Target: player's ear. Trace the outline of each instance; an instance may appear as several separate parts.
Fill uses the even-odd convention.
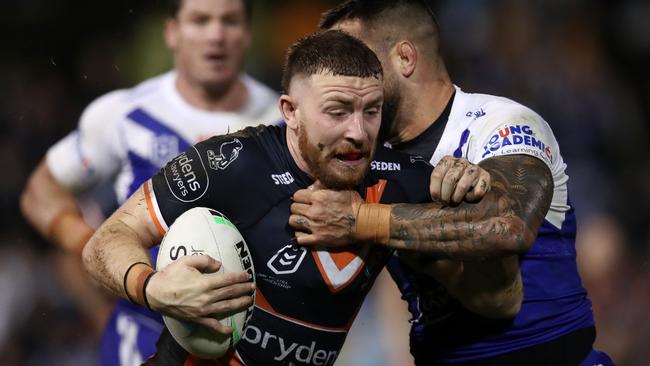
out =
[[[292,97],[286,94],[282,94],[279,100],[279,104],[280,110],[284,120],[286,123],[288,128],[294,130],[298,128],[298,120],[296,116],[296,110],[297,112],[295,101]]]
[[[166,45],[169,49],[173,50],[177,47],[178,41],[178,24],[176,18],[169,17],[165,20],[164,33],[164,37]]]
[[[410,77],[415,70],[418,59],[418,54],[415,46],[410,40],[401,40],[396,43],[391,54],[391,61],[396,70],[398,70],[401,75],[405,77]]]

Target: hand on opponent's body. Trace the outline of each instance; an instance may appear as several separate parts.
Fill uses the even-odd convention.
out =
[[[323,245],[333,247],[340,247],[354,244],[364,239],[359,237],[356,222],[361,206],[364,202],[363,198],[355,191],[337,191],[325,189],[317,182],[307,189],[297,191],[293,197],[294,202],[291,206],[290,224],[296,231],[296,237],[299,244],[304,245]],[[432,172],[430,182],[430,190],[432,201],[445,206],[456,206],[462,202],[477,202],[490,190],[491,184],[490,174],[485,170],[463,158],[457,159],[447,155],[436,166]]]

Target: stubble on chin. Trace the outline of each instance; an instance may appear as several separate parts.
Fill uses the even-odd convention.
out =
[[[321,143],[315,144],[311,143],[305,132],[302,128],[299,131],[299,145],[301,153],[311,172],[313,178],[319,180],[323,185],[329,189],[338,190],[345,190],[354,189],[358,186],[369,171],[369,163],[362,167],[358,167],[346,166],[342,163],[337,162],[332,160],[336,159],[331,152],[326,152],[325,146]]]

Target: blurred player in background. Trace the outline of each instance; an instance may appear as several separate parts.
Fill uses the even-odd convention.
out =
[[[441,204],[422,206],[396,205],[381,219],[362,223],[386,226],[387,230],[381,244],[407,251],[388,266],[409,306],[412,316],[410,345],[416,364],[493,365],[612,365],[607,355],[592,349],[595,333],[591,304],[581,283],[576,264],[575,241],[575,215],[568,196],[566,168],[556,140],[547,123],[534,111],[508,99],[487,95],[466,93],[452,83],[439,52],[438,24],[424,1],[378,1],[350,0],[324,14],[321,27],[342,29],[362,39],[377,53],[385,72],[384,134],[387,140],[396,149],[422,156],[443,171],[456,165],[447,155],[477,163],[492,175],[492,189],[478,205],[465,203],[446,190],[440,191]],[[493,281],[490,268],[501,261],[504,266],[518,265],[524,285],[524,302],[508,318],[480,316],[472,299],[480,299],[481,293],[468,294],[464,282],[467,272],[484,272],[486,285]],[[307,201],[312,210],[297,212],[308,225],[292,223],[307,233],[298,239],[301,244],[348,243],[356,238],[354,232],[342,233],[343,240],[331,236],[337,229],[332,212],[342,213],[340,217],[356,217],[360,202],[347,192],[329,192],[321,202]],[[438,175],[439,179],[459,180],[459,177]],[[423,269],[428,269],[438,282],[433,280]],[[432,254],[430,262],[421,253]],[[492,209],[484,210],[490,200]],[[446,259],[465,260],[455,263]]]
[[[123,202],[130,194],[169,160],[194,144],[211,136],[235,131],[247,126],[279,121],[280,115],[277,105],[278,95],[243,72],[245,56],[251,42],[251,24],[252,0],[171,0],[164,28],[165,43],[173,53],[175,69],[164,74],[145,81],[131,89],[114,91],[99,98],[89,105],[83,113],[77,129],[53,146],[32,174],[21,198],[21,211],[41,235],[66,250],[79,255],[94,230],[85,220],[74,197],[78,194],[111,180],[118,202]],[[156,341],[163,327],[159,315],[121,300],[112,315],[102,340],[101,365],[138,365],[154,352]]]

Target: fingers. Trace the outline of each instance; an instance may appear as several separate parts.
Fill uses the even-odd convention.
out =
[[[311,207],[309,204],[301,203],[297,203],[295,202],[291,204],[290,209],[292,214],[305,216],[310,208]]]
[[[302,189],[295,192],[292,198],[293,198],[294,203],[297,203],[310,204],[312,200],[312,195],[314,191],[309,189]]]
[[[248,295],[225,300],[218,301],[204,307],[205,316],[213,316],[222,317],[234,314],[243,310],[245,310],[253,304],[253,300],[252,296]]]
[[[255,287],[253,283],[250,283],[239,283],[215,289],[209,291],[209,293],[213,302],[232,299],[242,297],[249,297],[254,291]]]
[[[313,190],[325,189],[326,187],[319,181],[321,180],[316,180],[312,185],[308,187],[308,189]]]
[[[310,232],[310,226],[309,221],[305,216],[296,214],[292,214],[289,218],[288,222],[291,227],[296,231],[306,232]]]
[[[248,292],[254,290],[254,285],[251,281],[250,275],[246,272],[240,272],[214,273],[204,275],[207,282],[207,288],[212,289],[218,289],[237,284],[244,284],[249,286]]]
[[[462,158],[463,159],[454,159],[453,161],[447,169],[441,185],[440,192],[440,200],[447,204],[452,202],[452,198],[453,194],[457,187],[457,184],[463,175],[466,168],[468,167],[469,163],[466,159]],[[464,196],[466,192],[462,192],[462,196]]]
[[[479,176],[476,183],[471,191],[466,195],[465,200],[469,202],[477,202],[489,192],[491,188],[491,178],[490,173],[482,169],[480,169]]]
[[[434,201],[441,200],[441,189],[443,182],[444,177],[453,164],[454,159],[450,156],[444,156],[434,168],[431,175],[430,182],[430,190],[431,196]]]
[[[221,263],[215,259],[209,256],[205,255],[200,255],[196,256],[184,256],[176,261],[183,264],[183,265],[195,268],[202,273],[213,273],[218,271],[221,267]]]
[[[314,235],[302,232],[296,232],[295,235],[297,243],[302,246],[312,246],[316,245],[321,244]]]
[[[458,204],[463,201],[466,195],[472,188],[478,179],[481,169],[474,165],[469,165],[464,172],[460,173],[461,175],[457,182],[452,194],[450,200],[453,204]]]
[[[217,319],[210,317],[200,318],[194,319],[194,322],[212,330],[220,334],[225,335],[229,335],[233,332],[233,328],[229,326],[224,325]]]
[[[491,188],[491,178],[488,172],[464,158],[457,159],[450,156],[445,156],[434,169],[431,175],[430,186],[431,199],[436,200],[448,205],[455,205],[459,204],[464,200],[470,202],[475,202],[481,199]]]

